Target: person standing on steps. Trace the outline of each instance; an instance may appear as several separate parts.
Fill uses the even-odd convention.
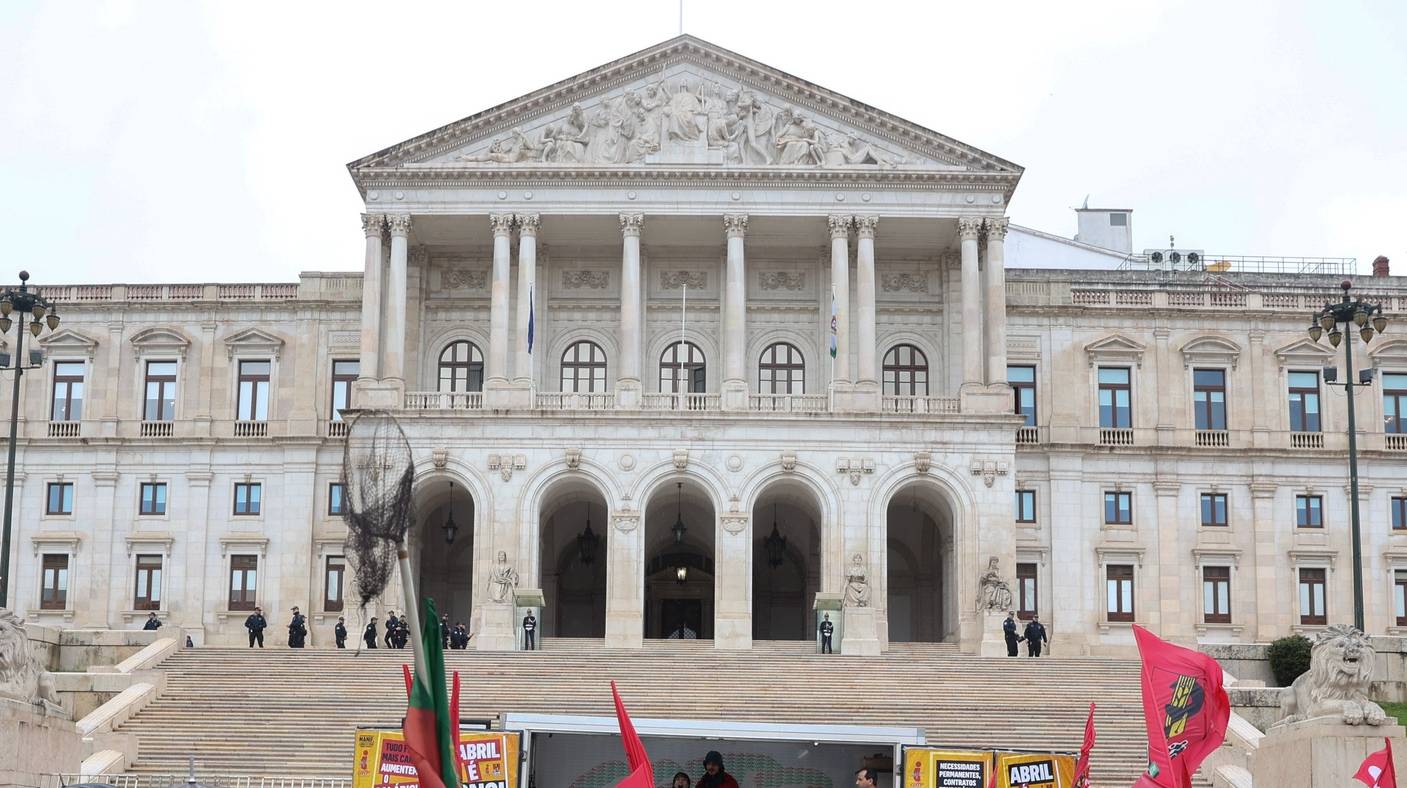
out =
[[[254,647],[256,641],[259,647],[263,649],[264,641],[263,633],[268,624],[262,613],[261,608],[256,607],[251,615],[246,618],[245,627],[248,631],[250,648]]]
[[[706,755],[704,761],[705,774],[697,781],[697,788],[741,788],[737,782],[724,768],[722,757],[718,751],[709,751]]]
[[[1032,619],[1027,625],[1024,632],[1024,639],[1028,644],[1028,657],[1041,657],[1042,643],[1048,643],[1048,637],[1045,628],[1039,621],[1038,616],[1033,615]]]
[[[288,642],[290,648],[304,648],[305,644],[305,639],[307,634],[306,617],[301,614],[298,607],[294,606],[292,609],[292,618],[287,628],[289,633]]]
[[[363,640],[368,649],[377,649],[377,635],[376,618],[372,617],[364,630]]]
[[[344,650],[346,646],[347,632],[345,625],[344,617],[339,616],[334,629],[336,648]]]
[[[833,653],[833,648],[832,644],[834,628],[834,624],[830,620],[827,612],[819,626],[819,631],[821,638],[821,649],[823,654]]]
[[[1017,633],[1017,627],[1015,611],[1010,611],[1008,616],[1003,623],[1003,630],[1009,658],[1018,656],[1018,644],[1020,640]]]
[[[537,621],[532,610],[529,609],[522,622],[523,633],[524,637],[524,650],[536,650],[535,637],[535,633]]]
[[[143,627],[143,631],[153,631],[157,630],[162,626],[162,622],[158,618],[156,612],[151,612]]]
[[[451,642],[451,628],[447,613],[441,615],[440,628],[442,639],[442,649],[449,649]]]
[[[395,648],[395,641],[399,628],[400,622],[396,615],[394,610],[389,612],[385,625],[384,643],[386,648]]]

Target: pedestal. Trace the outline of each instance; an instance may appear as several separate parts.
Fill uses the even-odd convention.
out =
[[[878,656],[881,652],[875,609],[871,607],[845,607],[843,611],[841,628],[842,633],[840,650],[847,655]]]
[[[1336,716],[1313,719],[1291,724],[1273,726],[1252,755],[1250,767],[1255,785],[1281,788],[1316,787],[1334,788],[1361,785],[1351,778],[1368,753],[1384,748],[1384,736],[1392,741],[1394,763],[1407,763],[1407,732],[1399,725],[1370,726],[1366,725],[1349,726]]]
[[[481,628],[476,639],[478,645],[476,650],[491,651],[511,651],[517,649],[516,624],[514,617],[514,606],[507,602],[486,604],[483,608]]]
[[[545,598],[541,589],[520,589],[514,590],[514,604],[515,640],[516,647],[520,650],[527,650],[526,633],[522,626],[523,619],[531,612],[537,622],[537,626],[534,637],[534,646],[532,650],[540,650],[542,646],[541,641],[543,616],[541,611],[545,605]]]
[[[1003,629],[1003,623],[1006,618],[1006,614],[998,611],[987,611],[982,614],[982,635],[979,650],[979,655],[985,657],[1004,657],[1008,655]]]
[[[73,722],[65,717],[48,713],[40,707],[0,698],[0,785],[38,788],[41,784],[40,775],[58,773],[76,774],[80,771],[81,761],[82,739]]]
[[[722,385],[720,406],[723,411],[744,411],[748,409],[748,390],[745,381],[731,381],[725,380]]]

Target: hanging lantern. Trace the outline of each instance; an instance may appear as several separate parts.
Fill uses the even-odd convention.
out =
[[[771,534],[764,539],[764,548],[766,552],[768,566],[773,569],[780,567],[784,559],[784,553],[787,541],[785,537],[780,534],[776,516],[776,504],[774,504],[774,515]]]
[[[675,539],[675,544],[682,544],[687,528],[682,518],[682,481],[677,484],[677,508],[676,521],[672,527],[672,531]]]
[[[453,544],[457,535],[458,527],[453,518],[453,499],[454,495],[453,491],[454,487],[452,480],[449,484],[450,492],[449,513],[442,528],[446,544],[451,545]]]
[[[594,563],[600,539],[592,530],[590,518],[590,505],[588,502],[585,528],[576,538],[579,559],[583,565],[589,566]]]

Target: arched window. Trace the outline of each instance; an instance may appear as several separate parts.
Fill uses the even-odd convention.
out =
[[[909,344],[900,344],[893,347],[886,353],[883,363],[883,394],[894,396],[928,396],[928,364],[925,354],[916,346]]]
[[[482,353],[476,345],[466,340],[454,341],[446,346],[440,355],[438,369],[438,392],[479,392],[483,390],[484,365]]]
[[[661,357],[659,373],[659,392],[664,393],[703,393],[706,389],[706,371],[704,354],[695,344],[687,342],[674,342],[666,348]]]
[[[759,369],[759,392],[766,394],[805,394],[805,364],[801,352],[794,346],[788,343],[776,343],[767,347],[762,353]]]
[[[605,392],[607,363],[604,351],[594,342],[583,340],[571,344],[563,354],[561,368],[561,392],[580,393]]]

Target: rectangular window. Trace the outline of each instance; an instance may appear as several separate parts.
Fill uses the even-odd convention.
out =
[[[141,497],[139,513],[143,515],[165,515],[167,506],[167,483],[148,482],[140,484],[140,493]]]
[[[343,556],[329,556],[326,560],[324,590],[324,611],[329,612],[341,612],[344,608],[344,601],[343,596],[345,573],[345,560]]]
[[[1391,526],[1393,530],[1402,530],[1407,529],[1407,497],[1391,497]]]
[[[345,488],[343,483],[339,482],[334,482],[329,484],[328,505],[328,515],[341,516],[344,512],[344,496]]]
[[[271,362],[266,360],[248,361],[238,361],[237,419],[244,421],[265,421],[268,416],[268,403],[271,368]]]
[[[256,604],[258,556],[250,555],[231,555],[229,610],[234,611],[253,610]]]
[[[1204,623],[1231,623],[1231,617],[1229,601],[1230,593],[1230,567],[1202,567],[1203,583]]]
[[[1407,571],[1396,570],[1394,574],[1394,605],[1396,626],[1407,626]]]
[[[1132,493],[1125,491],[1109,491],[1104,493],[1104,523],[1109,524],[1132,524],[1132,514],[1131,503]]]
[[[236,483],[234,489],[234,503],[233,514],[239,516],[250,516],[260,514],[261,494],[261,483]]]
[[[43,554],[42,559],[41,610],[64,610],[67,606],[67,598],[69,567],[69,554]]]
[[[1194,379],[1194,406],[1195,426],[1196,430],[1226,430],[1226,400],[1225,371],[1221,369],[1195,369],[1193,373]]]
[[[1016,522],[1031,523],[1036,522],[1036,494],[1034,490],[1015,490],[1015,498]]]
[[[1134,567],[1130,565],[1110,565],[1106,567],[1107,589],[1107,619],[1111,622],[1133,622],[1135,613],[1134,598]]]
[[[174,421],[177,386],[177,361],[148,361],[146,365],[143,419],[150,422],[167,421]]]
[[[47,488],[46,515],[69,515],[73,513],[74,493],[74,484],[69,482],[49,482]]]
[[[1035,616],[1038,612],[1037,565],[1033,563],[1018,563],[1016,567],[1016,575],[1018,590],[1018,617],[1023,620],[1028,620]]]
[[[351,407],[351,395],[352,387],[359,374],[359,360],[333,360],[332,365],[331,420],[336,421],[342,421],[341,411]]]
[[[1109,368],[1101,367],[1098,372],[1099,426],[1103,428],[1131,428],[1131,410],[1130,405],[1131,397],[1130,370],[1126,368]]]
[[[1228,495],[1221,493],[1201,493],[1201,526],[1228,526],[1227,500]]]
[[[1323,528],[1322,509],[1322,497],[1315,495],[1296,495],[1296,525],[1300,528]]]
[[[1319,432],[1320,426],[1319,372],[1290,372],[1288,376],[1289,382],[1289,408],[1290,430],[1297,432]]]
[[[161,609],[162,555],[137,555],[136,560],[136,577],[133,610],[157,610]]]
[[[1015,413],[1022,415],[1025,419],[1023,426],[1031,427],[1036,426],[1036,382],[1034,366],[1008,366],[1008,381],[1013,390]]]
[[[1407,433],[1407,374],[1401,373],[1384,373],[1382,377],[1383,398],[1384,406],[1384,429],[1386,433],[1395,434],[1402,434]]]
[[[1118,226],[1122,227],[1127,225],[1128,214],[1124,213],[1111,213],[1109,216],[1109,220],[1110,226]]]
[[[84,392],[84,382],[85,362],[55,362],[54,385],[50,421],[81,421]]]
[[[1321,568],[1301,568],[1299,572],[1299,589],[1300,623],[1304,625],[1322,625],[1327,623],[1325,588],[1326,570]]]

